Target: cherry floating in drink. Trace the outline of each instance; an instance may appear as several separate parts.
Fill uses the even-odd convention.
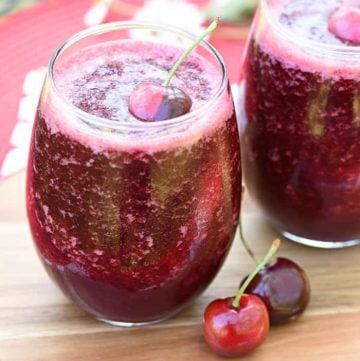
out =
[[[135,86],[130,96],[129,103],[129,109],[130,113],[140,120],[147,121],[160,121],[175,118],[185,114],[189,113],[192,104],[192,100],[185,92],[178,88],[170,86],[165,87],[159,84],[154,83],[144,82]]]
[[[360,8],[353,6],[341,6],[335,10],[332,14],[329,19],[328,25],[329,31],[342,41],[354,45],[360,45]]]
[[[180,88],[169,85],[176,72],[183,62],[199,43],[215,30],[218,24],[218,19],[215,19],[207,29],[182,55],[175,64],[164,81],[162,85],[149,81],[141,83],[135,86],[130,95],[128,108],[130,113],[138,119],[144,121],[160,121],[175,118],[188,113],[190,110],[192,105],[192,101],[188,94]]]

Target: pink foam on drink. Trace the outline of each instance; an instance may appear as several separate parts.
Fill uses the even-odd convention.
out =
[[[360,0],[322,0],[317,1],[311,0],[265,0],[269,11],[267,15],[272,21],[273,26],[268,25],[268,21],[258,16],[257,21],[262,24],[258,27],[262,29],[256,34],[257,40],[269,54],[274,54],[285,63],[300,68],[305,71],[322,73],[326,77],[357,79],[360,75],[359,67],[360,55],[360,46],[355,54],[349,54],[349,50],[354,51],[354,47],[335,36],[329,29],[329,22],[333,13],[338,9],[349,4],[354,7],[360,7]]]
[[[233,111],[232,102],[226,89],[217,99],[213,99],[222,83],[222,71],[211,62],[198,54],[192,53],[178,70],[171,84],[182,89],[191,97],[193,102],[191,119],[181,121],[173,128],[166,128],[168,123],[175,120],[149,124],[141,122],[132,116],[128,110],[128,99],[135,84],[144,81],[162,82],[175,62],[182,53],[182,49],[163,44],[146,42],[135,40],[123,40],[115,42],[109,42],[86,48],[74,54],[65,61],[59,61],[54,68],[55,85],[61,98],[54,96],[51,102],[47,101],[43,111],[46,115],[46,120],[53,132],[60,131],[90,147],[95,151],[111,150],[144,151],[150,153],[164,149],[168,150],[174,147],[189,146],[206,132],[211,132],[231,116]],[[74,117],[74,106],[92,115],[82,114],[82,117],[111,120],[111,124],[104,125],[101,130],[94,127],[90,119],[87,123]],[[113,127],[123,130],[114,132]]]

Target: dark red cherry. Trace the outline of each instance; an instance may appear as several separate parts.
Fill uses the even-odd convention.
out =
[[[171,119],[189,113],[192,105],[192,100],[184,91],[176,87],[170,86],[163,86],[163,85],[150,82],[144,82],[135,86],[130,95],[129,104],[128,108],[130,113],[139,120],[147,122],[160,121]]]
[[[289,259],[279,257],[274,262],[267,265],[258,273],[246,289],[245,293],[252,294],[259,296],[265,304],[268,310],[271,324],[277,324],[286,322],[294,318],[302,313],[308,305],[310,297],[310,285],[308,277],[301,267]],[[240,283],[243,284],[246,278]]]
[[[244,355],[255,349],[264,341],[268,334],[269,330],[269,317],[267,309],[263,301],[255,295],[250,295],[244,293],[247,286],[268,262],[276,252],[280,245],[280,239],[275,239],[269,250],[262,260],[257,263],[256,267],[241,286],[238,291],[235,297],[215,300],[208,305],[205,310],[203,320],[203,332],[205,340],[211,349],[218,354],[227,357],[236,357]]]
[[[334,34],[337,38],[346,43],[353,45],[360,45],[360,8],[353,6],[348,6],[344,5],[335,10],[329,18],[328,23],[328,27],[330,32]]]
[[[265,305],[258,297],[253,295],[243,294],[238,308],[234,308],[232,304],[234,298],[217,299],[211,302],[205,309],[203,320],[203,331],[204,337],[207,343],[213,351],[220,355],[228,357],[236,357],[241,356],[250,352],[259,346],[267,337],[269,330],[269,317]]]

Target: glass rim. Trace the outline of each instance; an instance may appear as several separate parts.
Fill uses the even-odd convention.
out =
[[[292,42],[297,41],[295,40],[300,39],[304,42],[301,45],[301,47],[314,51],[314,52],[323,54],[324,51],[330,54],[343,56],[347,57],[360,56],[360,46],[331,44],[325,43],[315,40],[309,39],[295,33],[284,26],[277,20],[273,13],[269,4],[269,0],[260,0],[260,5],[265,11],[266,16],[269,23],[271,27],[275,29],[280,35],[285,37],[288,40]]]
[[[119,120],[113,120],[91,114],[79,108],[73,104],[65,97],[57,87],[54,77],[54,68],[57,60],[64,50],[81,40],[90,36],[106,33],[111,31],[131,29],[155,29],[162,31],[174,33],[190,40],[195,40],[198,36],[178,27],[166,24],[156,24],[151,22],[139,21],[133,21],[121,21],[108,23],[95,26],[81,31],[74,34],[57,47],[50,58],[47,69],[47,74],[52,92],[65,110],[93,125],[110,129],[129,128],[137,129],[152,128],[164,128],[175,125],[181,124],[202,114],[219,99],[226,89],[228,76],[224,60],[218,51],[207,40],[202,40],[198,46],[202,46],[216,59],[222,73],[220,85],[212,96],[202,105],[189,113],[170,119],[159,122],[141,122],[135,123]]]

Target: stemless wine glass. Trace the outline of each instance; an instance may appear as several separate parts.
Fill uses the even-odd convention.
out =
[[[243,80],[241,84],[240,121],[243,127],[242,139],[245,181],[251,195],[258,203],[271,223],[286,237],[297,242],[317,247],[334,248],[354,245],[360,243],[360,47],[345,41],[330,31],[330,21],[335,21],[334,12],[350,4],[339,0],[310,1],[306,0],[261,0],[253,25],[246,51]]]
[[[201,293],[213,279],[223,262],[233,239],[239,214],[241,179],[239,136],[224,62],[216,50],[206,42],[202,42],[183,65],[173,82],[192,92],[194,108],[191,112],[177,118],[159,122],[140,122],[129,115],[127,103],[133,85],[142,79],[161,81],[158,77],[166,74],[183,50],[171,44],[174,38],[188,42],[194,40],[194,36],[173,27],[131,22],[118,22],[86,30],[72,37],[56,50],[51,59],[37,112],[31,145],[27,178],[27,211],[33,238],[42,261],[48,273],[66,295],[81,308],[97,318],[115,325],[128,326],[151,323],[170,317]],[[146,31],[159,34],[157,43],[139,39]]]

